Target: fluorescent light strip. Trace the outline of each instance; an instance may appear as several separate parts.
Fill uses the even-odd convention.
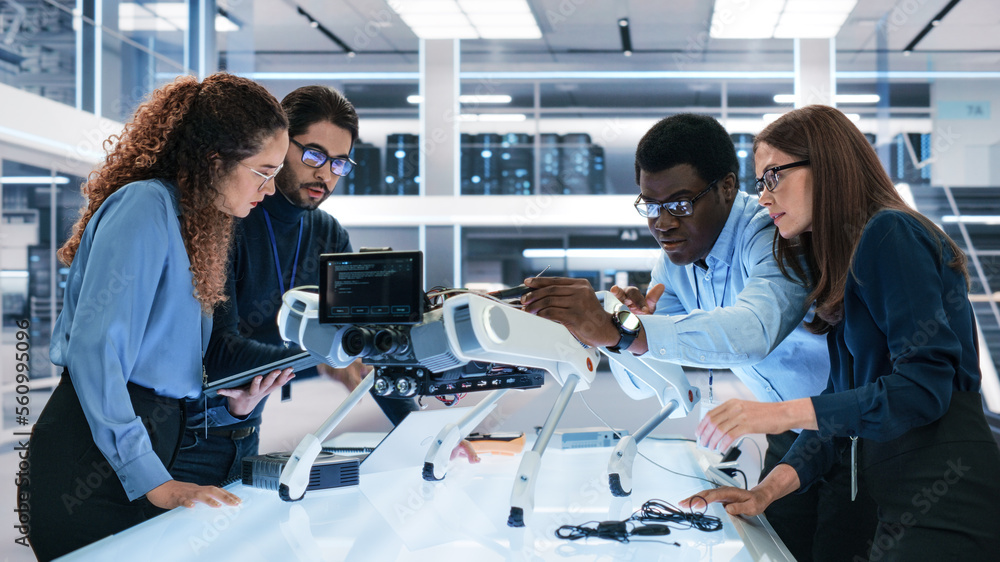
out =
[[[534,259],[593,258],[606,259],[622,258],[627,259],[649,259],[658,257],[661,250],[657,249],[525,249],[522,253],[523,258]]]
[[[30,276],[27,270],[2,270],[0,273],[0,278],[21,278],[26,279]]]
[[[794,80],[794,71],[584,71],[540,72],[492,72],[470,71],[460,73],[460,80],[494,80],[498,81],[519,80],[559,81],[576,80],[637,80],[660,79],[691,80]],[[270,80],[395,81],[403,82],[420,80],[419,72],[304,72],[257,72],[243,73],[239,75],[255,80]],[[176,73],[159,73],[155,76],[161,80],[171,80],[176,77]]]
[[[962,215],[958,216],[952,215],[944,215],[941,219],[943,223],[958,224],[956,223],[967,224],[971,224],[992,225],[990,226],[1000,225],[1000,216],[996,215]]]
[[[467,122],[521,122],[526,120],[526,114],[497,113],[495,114],[463,114],[459,115],[460,121]]]
[[[969,79],[1000,78],[1000,71],[889,71],[885,72],[873,71],[839,71],[835,74],[837,79],[860,79],[864,80],[887,79],[893,80],[954,79]]]
[[[512,97],[508,95],[502,95],[498,94],[496,95],[460,95],[459,98],[460,103],[476,103],[499,104],[506,104],[512,102]]]
[[[140,4],[125,2],[118,5],[118,31],[162,31],[167,32],[186,31],[188,22],[188,5],[182,2],[168,2]],[[216,13],[214,21],[215,32],[232,32],[240,29],[236,23],[221,14]]]
[[[722,79],[745,80],[792,80],[795,76],[794,71],[565,71],[543,72],[489,72],[472,71],[459,73],[462,80],[540,80],[551,81],[574,80],[613,80],[636,79],[642,80],[653,79]]]
[[[4,184],[23,185],[49,185],[53,184],[60,185],[68,184],[70,180],[66,177],[62,176],[8,176],[4,177],[0,177],[0,183]]]
[[[787,80],[795,79],[794,71],[573,71],[551,72],[493,72],[469,71],[460,73],[460,80],[532,81],[537,80],[546,82],[576,80]],[[420,80],[419,72],[250,72],[239,75],[256,80],[320,80],[343,81],[396,81],[403,82]],[[835,78],[848,80],[857,79],[865,80],[884,79],[895,80],[922,79],[971,79],[1000,78],[1000,71],[838,71]],[[157,72],[155,77],[159,80],[171,80],[176,77],[176,73]]]
[[[875,94],[835,94],[834,99],[836,104],[865,104],[878,103],[881,99],[879,95]],[[773,98],[775,103],[784,104],[795,104],[795,94],[776,94]]]
[[[459,103],[496,104],[506,104],[511,102],[512,98],[508,95],[459,95]],[[417,104],[422,103],[423,99],[421,95],[408,95],[407,102],[411,104]]]
[[[102,160],[106,156],[103,152],[87,149],[61,142],[52,140],[35,134],[0,126],[0,137],[6,135],[23,139],[30,142],[41,144],[74,156],[74,160],[95,162]]]
[[[369,81],[418,81],[420,77],[420,72],[249,72],[241,75],[252,80],[320,80],[341,81],[346,80]],[[158,72],[157,77],[171,78],[177,74],[162,75]]]
[[[781,117],[785,113],[765,113],[762,117],[765,123],[768,124],[776,120]],[[860,122],[861,118],[860,114],[854,113],[844,113],[845,116],[851,121],[856,124]]]

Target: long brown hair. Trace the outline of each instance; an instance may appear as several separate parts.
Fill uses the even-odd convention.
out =
[[[813,333],[825,333],[842,320],[844,292],[847,279],[852,272],[854,253],[863,231],[870,219],[881,210],[892,209],[911,215],[937,238],[943,256],[946,243],[954,257],[948,265],[968,278],[965,255],[952,240],[931,221],[908,206],[899,194],[868,141],[856,126],[839,110],[828,106],[810,105],[787,113],[769,125],[754,138],[754,152],[762,142],[789,155],[795,160],[809,160],[812,173],[812,230],[787,241],[775,232],[774,255],[783,273],[790,279],[789,268],[801,279],[811,279],[812,290],[808,300],[816,303],[816,317],[806,325]],[[810,269],[807,273],[802,266],[802,257]]]
[[[216,208],[215,203],[220,195],[212,180],[232,171],[239,161],[258,153],[267,139],[289,126],[278,101],[260,85],[248,79],[217,72],[200,83],[191,76],[181,77],[151,93],[119,135],[113,135],[103,143],[107,154],[103,166],[91,173],[82,190],[87,200],[68,240],[57,253],[61,261],[69,266],[77,253],[85,228],[94,214],[109,196],[131,182],[163,178],[176,184],[180,197],[182,235],[190,261],[195,295],[207,313],[225,299],[225,279],[234,218]],[[221,172],[213,172],[213,159],[222,161]]]

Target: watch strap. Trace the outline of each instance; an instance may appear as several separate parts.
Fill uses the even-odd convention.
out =
[[[620,338],[618,342],[612,346],[605,348],[609,351],[616,353],[620,353],[621,350],[627,350],[639,335],[639,331],[637,330],[633,333],[631,333],[623,327],[616,311],[616,312],[612,314],[612,322],[620,334]]]

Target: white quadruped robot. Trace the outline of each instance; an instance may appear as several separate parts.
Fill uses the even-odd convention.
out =
[[[491,391],[458,422],[443,427],[426,454],[422,478],[431,481],[444,479],[451,452],[487,415],[511,388],[538,387],[547,371],[562,388],[531,450],[524,453],[514,480],[508,526],[521,528],[534,506],[534,489],[542,456],[573,393],[591,387],[599,361],[599,351],[583,345],[562,325],[533,315],[489,295],[456,291],[438,307],[426,311],[423,290],[416,301],[404,287],[414,285],[422,258],[419,252],[365,252],[358,254],[322,255],[320,294],[297,290],[286,292],[278,319],[281,336],[333,367],[345,367],[359,357],[375,367],[315,432],[306,435],[291,455],[279,478],[279,497],[288,502],[303,498],[313,463],[322,450],[322,442],[370,389],[381,395],[411,396],[485,390]],[[663,409],[633,434],[621,438],[608,463],[609,483],[613,496],[630,495],[632,487],[632,469],[639,442],[667,417],[685,417],[699,400],[699,389],[692,387],[679,366],[600,349],[609,358],[615,378],[627,395],[635,400],[656,396]],[[620,305],[614,296],[605,292],[597,293],[608,312]],[[378,290],[362,282],[367,278],[377,280]]]

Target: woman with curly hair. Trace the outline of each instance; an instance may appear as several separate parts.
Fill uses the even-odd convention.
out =
[[[63,376],[34,427],[30,445],[31,463],[27,482],[19,492],[31,508],[30,543],[39,559],[50,560],[175,507],[237,505],[240,498],[219,488],[175,481],[167,473],[184,429],[183,400],[201,394],[203,349],[210,333],[213,308],[225,299],[226,264],[234,217],[242,217],[274,190],[273,178],[280,169],[288,146],[287,119],[275,98],[255,82],[220,72],[202,81],[184,76],[152,93],[120,134],[106,140],[107,159],[82,188],[87,200],[70,238],[59,251],[59,258],[70,266],[63,309],[55,325],[50,352],[52,363],[64,366]],[[229,392],[229,415],[246,416],[262,397],[288,380],[290,372],[273,372],[245,389]]]
[[[1000,549],[1000,529],[995,518],[1000,498],[1000,452],[984,417],[976,323],[969,297],[965,254],[938,226],[905,204],[867,140],[843,113],[831,107],[815,105],[789,112],[764,129],[754,140],[758,192],[778,230],[773,248],[780,265],[798,273],[793,278],[808,279],[817,314],[806,328],[826,335],[831,356],[830,382],[820,396],[767,404],[732,399],[711,411],[698,428],[700,439],[723,449],[740,434],[804,429],[780,464],[754,489],[718,488],[687,498],[682,505],[721,501],[730,514],[757,515],[776,499],[814,484],[845,446],[851,449],[856,471],[854,493],[869,494],[877,506],[878,528],[869,541],[869,560],[996,560]],[[812,276],[805,276],[801,262],[809,263]]]

